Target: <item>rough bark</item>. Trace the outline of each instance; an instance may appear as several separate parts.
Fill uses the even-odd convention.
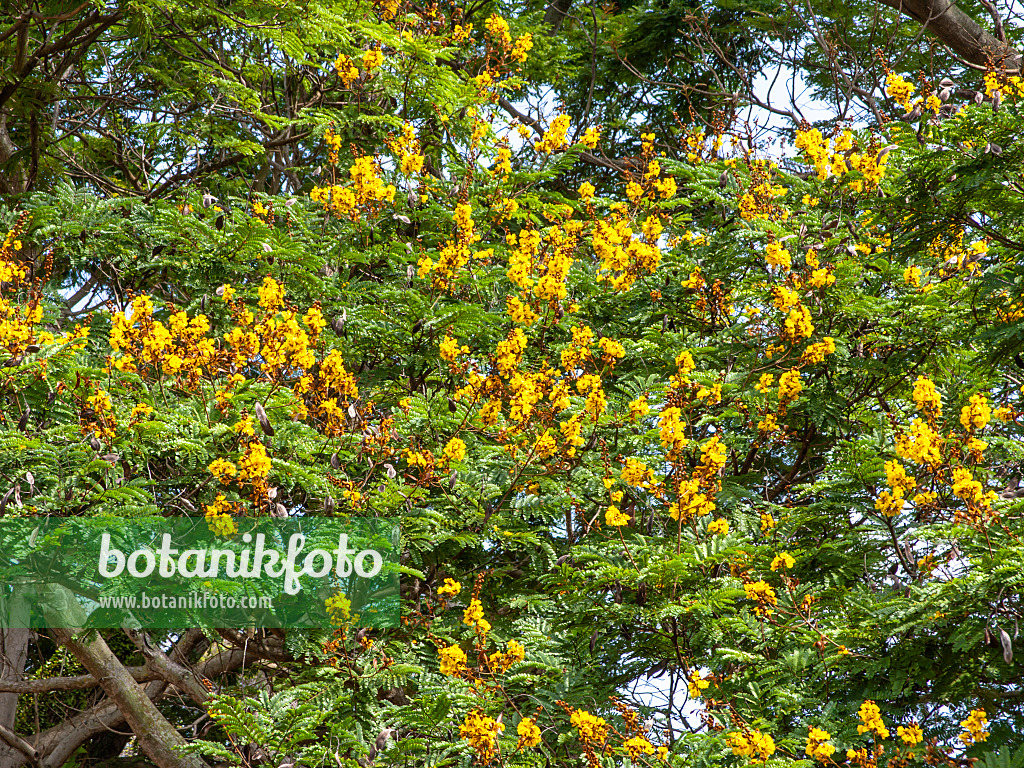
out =
[[[995,66],[1015,70],[1020,68],[1022,58],[1019,52],[989,32],[949,0],[880,0],[884,4],[893,8],[918,22],[962,59],[978,67]]]
[[[67,646],[85,667],[99,682],[105,692],[120,711],[134,733],[143,752],[160,768],[207,768],[207,764],[197,755],[182,754],[173,748],[186,745],[186,741],[167,720],[113,653],[102,638],[95,634],[89,640],[78,640],[71,629],[52,629],[52,633],[58,642]]]
[[[0,686],[5,681],[16,681],[20,679],[24,671],[27,657],[30,634],[30,629],[7,629],[0,632]],[[9,693],[0,693],[0,727],[12,733],[15,729],[15,723],[19,694],[11,692]],[[0,746],[0,768],[10,768],[15,758],[14,749],[4,741]]]

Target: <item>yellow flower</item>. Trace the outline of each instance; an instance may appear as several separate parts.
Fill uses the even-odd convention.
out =
[[[708,533],[714,535],[726,535],[729,531],[729,523],[723,518],[719,518],[708,524]]]
[[[960,417],[960,421],[963,427],[970,431],[984,429],[991,417],[991,410],[988,404],[987,400],[983,394],[979,393],[969,397],[969,403],[961,409]]]
[[[596,716],[584,710],[575,710],[570,717],[571,724],[578,729],[581,740],[586,744],[592,746],[599,746],[603,744],[607,735],[608,725],[604,719]]]
[[[770,567],[772,571],[778,570],[780,568],[787,569],[792,568],[795,563],[795,559],[787,552],[783,551],[776,555],[772,561]]]
[[[942,414],[941,401],[933,382],[924,376],[919,376],[914,385],[912,397],[918,409],[923,411],[928,416],[932,418],[938,418]]]
[[[655,750],[652,744],[643,736],[637,735],[623,742],[623,746],[627,751],[632,761],[636,761],[643,755],[653,754]]]
[[[440,663],[440,673],[451,676],[458,676],[462,670],[466,668],[467,656],[463,650],[457,645],[451,646],[439,649]]]
[[[461,461],[465,458],[466,452],[466,444],[459,438],[453,436],[446,445],[443,452],[444,457],[451,461]]]
[[[770,266],[777,267],[788,271],[791,267],[791,256],[789,251],[776,242],[769,242],[765,247],[765,259]]]
[[[496,741],[505,726],[491,717],[485,715],[479,710],[474,710],[468,714],[465,721],[460,727],[460,736],[467,741],[474,750],[476,754],[478,762],[485,765],[491,762],[498,755]]]
[[[803,388],[800,372],[795,369],[792,369],[780,375],[778,393],[780,404],[787,405],[798,397]]]
[[[694,670],[690,673],[687,684],[689,695],[694,698],[700,697],[702,691],[706,689],[710,686],[710,682],[706,679],[702,678],[698,670]]]
[[[859,715],[863,724],[858,725],[858,733],[873,732],[881,739],[885,739],[889,737],[889,732],[883,723],[878,706],[871,700],[867,700],[861,706],[859,710]]]
[[[437,591],[437,595],[449,596],[453,597],[459,594],[462,588],[460,583],[450,578],[446,578],[443,585]]]
[[[605,520],[609,526],[621,527],[629,524],[630,517],[623,513],[615,506],[609,506],[606,511]]]
[[[830,733],[819,728],[811,727],[809,730],[805,752],[811,758],[825,763],[834,753],[836,749],[832,744],[827,743],[831,737]]]
[[[236,466],[232,462],[217,458],[209,465],[208,469],[221,483],[226,482],[226,478],[230,478],[235,476],[237,472]]]
[[[378,67],[383,63],[383,53],[378,49],[370,49],[365,52],[362,59],[363,69],[369,72]]]
[[[923,735],[919,726],[916,722],[907,727],[901,726],[897,726],[897,733],[904,743],[909,746],[915,745],[923,740]]]
[[[961,727],[965,728],[965,732],[958,737],[965,745],[969,745],[985,741],[990,734],[984,729],[987,722],[987,717],[984,709],[977,708],[971,711],[967,719],[961,722]]]
[[[727,735],[727,742],[732,749],[733,753],[751,759],[755,757],[762,761],[766,761],[776,750],[773,738],[769,735],[753,729],[749,730],[732,732]]]
[[[535,720],[530,718],[523,718],[517,727],[517,732],[520,737],[519,746],[530,748],[535,747],[540,744],[541,738],[541,732],[537,725]]]
[[[540,141],[535,142],[534,146],[536,150],[541,152],[550,153],[563,149],[567,147],[566,137],[570,124],[570,119],[568,115],[559,115],[552,122]]]
[[[339,593],[325,600],[325,608],[329,616],[331,623],[336,626],[343,626],[351,620],[351,601],[343,594]]]

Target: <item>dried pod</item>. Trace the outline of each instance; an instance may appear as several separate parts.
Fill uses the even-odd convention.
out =
[[[346,313],[344,310],[342,315],[334,318],[331,322],[331,328],[340,338],[346,322]]]
[[[202,204],[204,208],[209,208],[213,206],[216,201],[217,203],[217,198],[209,193],[204,193],[202,197]]]
[[[104,454],[99,457],[100,460],[112,465],[118,463],[120,456],[116,453],[107,453],[109,454]]]
[[[25,349],[25,354],[32,354],[36,353],[40,351],[40,347],[34,344],[30,344]]]
[[[1012,641],[1008,633],[1004,630],[999,628],[1000,640],[1002,647],[1003,657],[1006,664],[1011,664],[1013,659],[1013,652]]]
[[[89,443],[91,448],[95,451],[99,451],[102,446],[99,440],[98,440],[94,434],[90,439]]]
[[[254,407],[254,410],[263,432],[268,436],[274,436],[274,430],[268,418],[265,410],[261,404],[257,402]]]
[[[225,291],[225,287],[226,286],[222,285],[217,288],[215,292],[218,297],[223,297]]]
[[[325,513],[329,514],[333,514],[335,507],[335,502],[332,496],[328,495],[324,500],[324,509]]]
[[[336,470],[340,469],[340,461],[336,452],[331,455],[330,460],[330,464],[332,468]]]
[[[26,431],[30,414],[31,414],[31,407],[27,405],[20,418],[17,426],[18,430],[23,432]]]
[[[386,472],[388,479],[393,479],[397,476],[397,472],[394,466],[390,463],[385,463]]]
[[[277,503],[274,507],[272,513],[273,516],[279,518],[288,518],[288,513],[287,509],[282,503]]]

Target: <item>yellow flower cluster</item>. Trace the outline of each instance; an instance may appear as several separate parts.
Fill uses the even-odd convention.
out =
[[[710,681],[704,678],[700,675],[699,671],[695,669],[689,673],[687,684],[689,694],[693,699],[702,696],[701,692],[710,686]]]
[[[867,700],[860,707],[858,713],[862,722],[858,725],[857,730],[860,735],[866,732],[872,732],[877,735],[880,739],[886,739],[890,735],[888,730],[881,719],[880,710],[873,700]]]
[[[766,244],[765,249],[765,259],[769,266],[777,267],[783,270],[789,270],[791,267],[791,257],[790,252],[777,242],[772,241]]]
[[[682,419],[682,411],[677,407],[673,406],[663,410],[659,418],[659,430],[661,445],[667,449],[670,458],[678,455],[689,442],[685,435],[686,424]]]
[[[556,117],[551,123],[543,135],[541,140],[534,143],[535,150],[541,152],[550,153],[567,148],[567,135],[570,125],[570,120],[569,116],[563,114]]]
[[[523,645],[514,639],[510,639],[505,652],[496,652],[487,657],[492,669],[500,673],[504,673],[514,664],[522,661],[525,657],[525,649]]]
[[[541,741],[541,732],[534,719],[530,718],[523,718],[517,726],[517,733],[520,738],[517,748],[532,748],[538,746]]]
[[[484,618],[482,605],[479,599],[472,598],[469,605],[464,612],[463,623],[474,627],[475,631],[482,635],[486,635],[491,630],[491,624]]]
[[[748,582],[744,584],[744,590],[747,598],[758,603],[754,610],[757,615],[770,615],[774,612],[770,606],[777,606],[777,596],[775,590],[767,583],[762,580],[755,582]]]
[[[467,657],[466,653],[457,645],[453,645],[439,649],[440,665],[440,672],[445,675],[454,676],[459,676],[466,667]]]
[[[897,734],[906,745],[913,746],[919,743],[923,740],[923,732],[916,722],[908,726],[897,726]]]
[[[971,432],[984,429],[991,417],[991,409],[984,394],[978,393],[971,396],[967,405],[962,408],[960,414],[960,422],[964,428]]]
[[[971,711],[967,719],[960,723],[961,727],[965,729],[964,733],[960,734],[959,738],[965,745],[969,745],[985,741],[989,735],[988,731],[984,730],[987,723],[987,717],[984,709],[977,708]]]
[[[785,406],[797,399],[803,388],[800,372],[795,369],[790,369],[779,376],[778,394],[780,405]]]
[[[446,332],[445,336],[442,340],[439,346],[439,356],[448,363],[455,363],[459,355],[466,354],[470,352],[469,348],[465,346],[459,347],[457,340]]]
[[[816,364],[822,362],[826,356],[835,353],[836,349],[834,339],[825,336],[822,342],[811,344],[806,348],[801,357],[801,363],[810,364]]]
[[[437,590],[437,594],[442,596],[453,597],[459,594],[462,588],[460,583],[450,578],[445,578],[443,585]]]
[[[533,39],[531,33],[526,33],[517,38],[509,54],[510,60],[516,63],[524,63],[527,59],[528,52],[533,49]]]
[[[814,166],[819,180],[824,181],[832,176],[841,178],[852,170],[856,171],[863,177],[850,183],[850,189],[855,192],[870,191],[875,189],[884,177],[888,154],[859,152],[853,151],[855,142],[852,132],[848,129],[844,130],[830,143],[817,128],[806,131],[796,131],[795,147],[804,152],[807,158]]]
[[[314,187],[310,193],[310,198],[315,202],[320,203],[324,210],[332,213],[339,218],[348,217],[354,221],[358,220],[361,211],[368,216],[376,215],[384,204],[393,202],[396,188],[383,182],[378,175],[376,162],[372,156],[364,156],[356,159],[348,172],[353,186],[332,185],[325,187]]]
[[[344,54],[339,54],[334,63],[334,69],[345,88],[349,88],[354,81],[359,77],[359,71],[350,57]]]
[[[896,437],[895,449],[898,456],[918,463],[937,467],[942,462],[941,453],[943,441],[936,431],[918,418],[911,422],[909,435],[901,434]]]
[[[351,601],[343,593],[339,593],[325,600],[325,607],[332,625],[337,626],[344,626],[352,620],[351,607]]]
[[[726,535],[729,531],[729,523],[723,518],[718,518],[710,523],[707,529],[709,534],[714,535]]]
[[[328,156],[328,160],[331,165],[336,165],[338,161],[338,157],[342,141],[342,137],[329,127],[324,134],[324,140],[329,152]]]
[[[784,338],[794,343],[811,336],[814,330],[814,326],[811,320],[810,313],[806,306],[800,305],[792,310],[787,317],[784,323],[783,334]]]
[[[952,470],[951,485],[953,493],[967,504],[969,514],[973,519],[990,510],[991,504],[997,497],[994,491],[985,492],[980,482],[974,480],[969,470],[965,468],[959,467]]]
[[[762,762],[766,761],[776,750],[775,744],[772,736],[754,729],[748,729],[743,731],[735,731],[727,734],[727,742],[734,754],[751,759],[756,758]]]
[[[603,746],[608,732],[608,723],[602,718],[594,715],[584,710],[575,710],[570,716],[570,721],[573,727],[577,728],[581,739],[587,746]]]
[[[828,761],[835,752],[836,748],[832,744],[828,743],[831,738],[830,733],[819,728],[814,727],[810,727],[805,748],[805,753],[813,759],[824,763]]]
[[[635,239],[624,207],[613,206],[610,218],[600,220],[596,223],[591,240],[595,255],[601,260],[599,282],[608,281],[615,291],[625,292],[629,290],[638,278],[645,275],[653,274],[661,260],[661,252],[656,243],[649,238],[643,240]]]
[[[401,135],[390,139],[388,145],[399,161],[399,167],[404,176],[409,176],[422,170],[425,158],[421,153],[421,146],[414,129],[410,123],[406,122],[403,126]]]
[[[443,450],[443,454],[446,459],[451,462],[458,462],[464,460],[466,453],[466,445],[464,441],[457,437],[453,437],[448,442]]]
[[[504,729],[505,725],[486,715],[481,710],[474,710],[468,714],[465,721],[460,727],[460,736],[468,742],[475,752],[477,760],[480,764],[486,765],[493,761],[498,755],[497,738]]]
[[[628,525],[630,519],[629,516],[622,512],[616,507],[616,506],[612,505],[607,508],[605,516],[605,521],[609,526],[620,527]]]
[[[780,568],[785,569],[789,569],[793,567],[795,563],[795,559],[787,552],[783,551],[776,555],[771,562],[770,568],[773,572]]]
[[[626,750],[631,760],[635,762],[645,755],[653,754],[655,750],[652,744],[644,737],[640,735],[636,735],[624,741],[623,746]]]
[[[885,90],[887,95],[892,98],[902,107],[907,111],[911,111],[911,98],[916,88],[901,76],[895,73],[889,72],[886,78]]]
[[[214,502],[205,507],[205,516],[210,531],[217,536],[227,537],[238,532],[238,528],[231,514],[234,510],[234,505],[227,501],[223,494],[218,494]]]

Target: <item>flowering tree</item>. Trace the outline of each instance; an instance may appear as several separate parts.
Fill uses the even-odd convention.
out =
[[[1021,610],[1020,409],[1022,359],[1020,77],[1000,67],[977,73],[967,103],[942,81],[890,67],[876,91],[880,120],[854,128],[795,126],[787,159],[749,143],[741,125],[679,120],[669,134],[638,127],[628,159],[604,150],[603,128],[561,110],[531,118],[519,97],[558,78],[557,45],[529,15],[386,0],[372,4],[161,4],[18,16],[0,44],[37,52],[63,80],[67,104],[43,121],[28,69],[5,97],[39,118],[23,137],[38,156],[9,154],[0,257],[2,515],[204,515],[218,535],[234,536],[240,516],[398,517],[402,522],[403,622],[395,630],[359,630],[338,603],[335,632],[185,628],[169,633],[3,634],[11,667],[0,676],[4,765],[112,763],[132,738],[154,765],[664,764],[1021,765],[1021,672],[1013,653]],[[128,66],[125,93],[105,97],[110,60]],[[77,129],[49,136],[69,109]]]

